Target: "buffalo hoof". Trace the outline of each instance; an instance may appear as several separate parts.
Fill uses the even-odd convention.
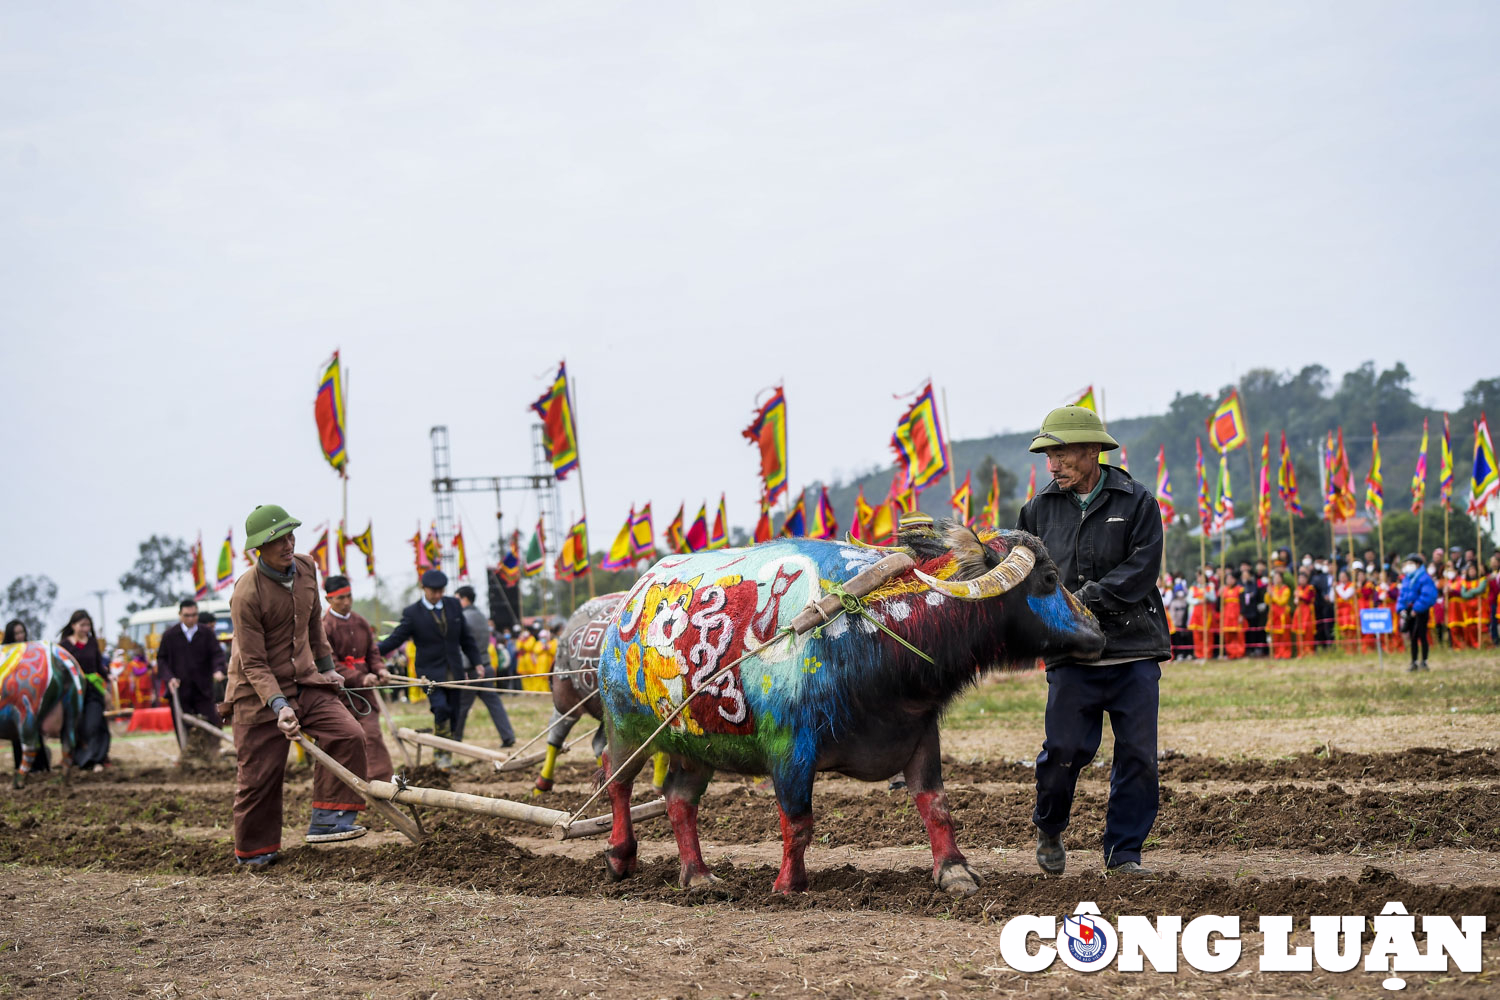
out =
[[[783,895],[806,892],[809,886],[808,878],[804,874],[794,878],[778,877],[773,886],[773,891]]]
[[[690,889],[715,885],[722,881],[706,868],[690,868],[684,865],[680,873],[679,884],[682,889]]]
[[[13,775],[13,790],[19,790],[25,787],[25,775],[18,772]]]
[[[607,851],[605,857],[607,873],[612,881],[620,881],[635,873],[638,867],[637,857],[633,854],[628,857],[619,857]]]
[[[934,880],[940,889],[954,895],[967,895],[978,891],[980,884],[977,877],[964,861],[944,863],[934,874]]]

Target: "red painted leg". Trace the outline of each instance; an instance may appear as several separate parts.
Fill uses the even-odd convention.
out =
[[[605,853],[607,868],[611,877],[616,880],[623,879],[637,869],[637,842],[634,836],[630,812],[631,784],[611,781],[606,788],[611,804],[613,821],[609,836],[609,847]],[[609,781],[608,772],[605,780]],[[606,772],[610,771],[606,764]]]
[[[784,810],[779,809],[784,851],[782,866],[773,887],[774,891],[785,894],[807,891],[808,882],[804,864],[805,851],[812,838],[813,822],[812,813],[797,817],[789,817]]]
[[[698,805],[683,798],[669,796],[667,805],[668,815],[678,847],[681,864],[679,883],[682,888],[719,881],[708,868],[702,857],[697,825]]]
[[[945,791],[940,788],[934,791],[923,791],[914,794],[915,804],[927,830],[934,859],[933,880],[944,890],[960,894],[977,891],[978,880],[967,866],[965,858],[957,846],[951,816],[947,806]]]

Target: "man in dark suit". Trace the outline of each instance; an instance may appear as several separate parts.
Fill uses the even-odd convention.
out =
[[[215,680],[224,679],[226,668],[224,653],[212,625],[199,625],[199,610],[195,601],[190,598],[179,602],[179,621],[163,634],[157,653],[158,674],[176,694],[183,712],[199,717],[216,726],[223,724],[214,697]],[[185,750],[193,756],[205,756],[212,737],[196,727],[185,727],[188,744]]]
[[[466,662],[481,662],[478,646],[466,623],[458,599],[443,596],[448,582],[445,573],[434,569],[424,573],[421,582],[424,597],[403,609],[400,624],[379,645],[380,654],[387,655],[410,639],[416,645],[416,675],[433,681],[460,681],[466,678]],[[427,692],[434,719],[434,734],[444,738],[453,738],[461,706],[461,689],[432,687]],[[450,762],[449,754],[439,750],[434,756],[438,767],[446,767]]]

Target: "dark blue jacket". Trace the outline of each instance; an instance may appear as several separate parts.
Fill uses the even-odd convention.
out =
[[[401,620],[396,629],[379,644],[380,653],[386,656],[409,639],[415,643],[416,657],[415,668],[418,676],[437,681],[463,678],[466,674],[464,656],[472,663],[488,662],[487,658],[481,660],[477,644],[465,621],[460,603],[456,598],[444,596],[441,603],[447,633],[440,631],[433,611],[420,600],[403,609]]]
[[[1435,583],[1425,568],[1419,566],[1411,575],[1403,578],[1398,595],[1397,610],[1421,612],[1431,609],[1437,603],[1438,593]]]

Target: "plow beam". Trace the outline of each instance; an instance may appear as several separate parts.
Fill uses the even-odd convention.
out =
[[[419,732],[404,727],[397,730],[399,740],[434,749],[493,762],[497,771],[505,772],[523,769],[543,760],[546,755],[544,750],[516,757],[505,752]]]

